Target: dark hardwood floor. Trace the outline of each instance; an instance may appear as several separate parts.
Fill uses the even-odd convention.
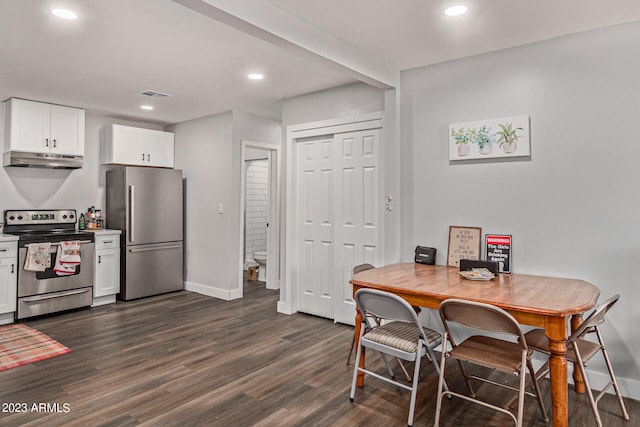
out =
[[[369,377],[364,388],[357,390],[354,404],[348,398],[353,366],[345,364],[354,328],[313,316],[298,314],[290,316],[276,313],[277,291],[266,290],[256,282],[248,282],[243,299],[227,302],[188,292],[181,292],[103,307],[78,311],[26,322],[72,349],[71,353],[0,373],[0,402],[7,411],[10,403],[27,403],[28,412],[0,412],[1,426],[253,426],[404,426],[408,412],[409,393]],[[495,426],[512,425],[508,417],[456,399],[444,402],[442,426]],[[424,363],[414,426],[433,426],[437,378],[431,364]],[[600,403],[603,424],[609,427],[640,425],[640,402],[626,399],[631,421],[621,419],[615,398],[607,394]],[[570,426],[595,426],[586,396],[570,392]],[[526,402],[526,426],[545,426],[533,399]],[[508,402],[512,394],[483,385],[477,392],[495,402]],[[448,376],[449,386],[464,392],[465,388],[454,367]],[[383,370],[378,356],[369,352],[368,365]],[[31,411],[34,402],[49,404],[49,412]],[[493,379],[515,383],[511,376],[493,373]],[[548,394],[549,383],[542,380],[543,393]],[[551,399],[546,396],[547,408]]]

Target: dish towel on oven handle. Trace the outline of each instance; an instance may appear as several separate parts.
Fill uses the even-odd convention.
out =
[[[24,266],[24,269],[28,271],[44,271],[51,266],[51,260],[50,253],[51,243],[45,243],[35,243],[26,245],[27,250],[27,254]]]
[[[76,274],[76,266],[79,266],[81,261],[80,252],[80,241],[66,241],[60,243],[58,247],[55,266],[54,267],[54,272],[59,276]]]

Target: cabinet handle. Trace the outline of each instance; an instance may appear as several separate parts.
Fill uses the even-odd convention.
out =
[[[56,148],[57,144],[56,143],[56,139],[53,139],[53,147]]]
[[[147,160],[149,163],[150,159],[150,154],[147,154]]]
[[[145,155],[146,154],[142,153],[142,159],[140,160],[144,161],[145,159]]]
[[[113,243],[113,240],[105,240],[104,242],[105,244],[109,244]]]
[[[11,264],[11,274],[15,273],[14,272],[14,264]]]
[[[98,263],[101,263],[101,257],[99,254],[98,259]]]
[[[2,249],[0,249],[0,252],[6,252],[9,250],[5,248]]]
[[[49,147],[49,139],[47,138],[45,138],[45,146],[48,147]]]

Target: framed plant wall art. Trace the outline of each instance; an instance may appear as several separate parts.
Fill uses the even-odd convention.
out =
[[[462,123],[449,124],[449,160],[453,161],[477,159],[502,158],[530,156],[530,137],[529,116],[519,116]]]

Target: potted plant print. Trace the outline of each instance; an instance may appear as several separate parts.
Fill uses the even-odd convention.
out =
[[[514,129],[511,122],[506,124],[499,124],[501,130],[495,134],[499,136],[498,141],[499,145],[503,150],[505,154],[510,154],[516,151],[517,147],[516,143],[519,138],[518,131],[523,131],[523,128],[518,127]]]
[[[464,130],[464,127],[457,130],[453,129],[451,131],[451,136],[455,138],[455,143],[457,146],[457,150],[458,156],[462,157],[469,155],[470,151],[469,147],[470,137],[469,133]]]
[[[493,140],[489,133],[491,129],[484,125],[477,129],[470,129],[471,138],[472,142],[477,144],[479,149],[480,154],[485,155],[490,154],[492,150],[492,146]]]

